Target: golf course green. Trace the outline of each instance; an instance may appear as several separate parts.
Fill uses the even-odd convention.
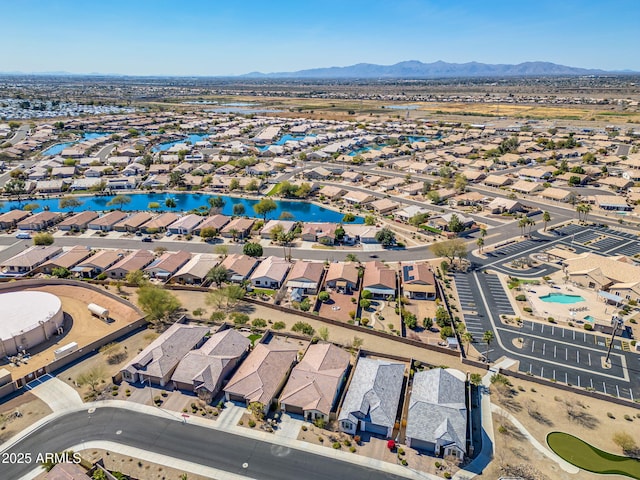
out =
[[[587,471],[599,474],[617,474],[640,480],[640,460],[623,456],[612,454],[601,450],[591,445],[572,435],[561,432],[550,432],[547,437],[547,442],[552,451],[571,464]]]

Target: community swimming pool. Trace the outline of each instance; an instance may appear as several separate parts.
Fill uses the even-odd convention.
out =
[[[571,295],[560,293],[550,293],[545,295],[539,296],[540,300],[544,302],[551,303],[567,304],[571,304],[585,301],[584,297],[577,295]]]

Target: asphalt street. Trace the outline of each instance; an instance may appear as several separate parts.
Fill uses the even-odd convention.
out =
[[[111,407],[97,408],[93,413],[83,412],[72,413],[61,417],[44,426],[2,453],[31,453],[34,459],[38,453],[61,452],[72,446],[95,440],[116,442],[152,452],[219,469],[236,474],[263,480],[324,480],[328,478],[358,480],[401,480],[398,476],[303,451],[280,446],[276,443],[264,442],[241,436],[197,426],[167,418],[158,417]],[[2,464],[0,477],[4,479],[17,479],[34,469],[37,464]]]

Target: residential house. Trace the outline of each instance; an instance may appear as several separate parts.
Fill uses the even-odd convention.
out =
[[[554,169],[549,167],[535,167],[531,168],[523,168],[518,171],[518,177],[522,180],[526,180],[534,182],[544,182],[552,177],[552,173]]]
[[[448,213],[444,214],[430,217],[428,222],[429,226],[439,229],[443,231],[450,231],[450,224],[454,215],[458,218],[459,221],[462,225],[464,230],[470,228],[474,223],[473,218],[464,216],[460,213]]]
[[[595,195],[594,198],[595,203],[599,208],[603,210],[614,211],[630,211],[634,209],[629,205],[624,197],[613,195]]]
[[[604,256],[591,252],[588,252],[566,259],[563,263],[570,281],[582,286],[598,290],[609,291],[614,284],[626,284],[637,281],[640,277],[640,266],[635,265],[631,260],[624,256]]]
[[[207,403],[211,402],[220,390],[224,382],[249,350],[251,343],[249,339],[234,329],[230,328],[215,333],[199,348],[188,351],[178,364],[171,377],[172,381],[176,388],[194,392]]]
[[[255,288],[279,289],[282,285],[291,265],[285,259],[273,256],[270,256],[261,262],[253,272],[250,277],[251,285]]]
[[[365,269],[362,282],[362,289],[371,292],[373,298],[385,298],[396,295],[396,272],[389,267],[378,261],[370,261],[365,263]]]
[[[524,207],[519,201],[506,198],[497,197],[487,205],[486,209],[493,214],[497,214],[508,213],[512,214],[514,213],[523,211]]]
[[[325,281],[326,287],[348,295],[357,290],[359,279],[359,270],[354,263],[334,262],[330,264],[326,274]]]
[[[219,263],[218,256],[213,254],[200,253],[202,254],[196,254],[173,275],[170,280],[171,281],[176,283],[198,285],[202,284],[205,280],[209,271]]]
[[[47,211],[43,211],[25,218],[17,223],[18,229],[23,230],[42,231],[54,225],[62,219],[62,213]]]
[[[483,182],[486,186],[498,188],[510,185],[513,183],[513,179],[505,175],[492,174],[486,177]]]
[[[330,343],[319,343],[310,346],[301,361],[293,369],[279,399],[280,408],[287,413],[302,415],[308,421],[314,421],[319,418],[327,422],[333,409],[350,365],[350,354],[344,350]]]
[[[188,352],[201,346],[204,342],[209,331],[208,327],[188,325],[174,323],[164,332],[123,367],[121,371],[123,379],[130,383],[146,383],[164,386],[168,384],[175,369]]]
[[[368,193],[359,191],[347,191],[342,198],[344,202],[354,205],[363,205],[372,202],[375,198],[374,196]]]
[[[26,211],[14,209],[4,213],[0,215],[0,229],[4,229],[8,230],[16,227],[18,223],[24,220],[32,214]]]
[[[540,197],[545,199],[552,200],[560,202],[568,202],[571,198],[576,196],[571,191],[565,190],[558,188],[550,187],[540,192]]]
[[[259,262],[256,258],[240,254],[231,254],[222,261],[220,265],[226,269],[229,273],[229,281],[236,283],[241,283],[249,279],[249,277],[256,267],[258,266]]]
[[[544,190],[544,186],[540,183],[527,180],[519,180],[510,186],[510,190],[521,193],[527,194],[531,194],[539,192]]]
[[[173,234],[180,235],[186,235],[191,234],[195,229],[204,219],[202,216],[194,214],[188,214],[181,217],[172,223],[168,226],[167,230]]]
[[[98,218],[98,215],[95,211],[87,210],[68,217],[58,224],[58,229],[65,231],[76,231],[76,232],[87,229],[89,223]]]
[[[121,250],[99,250],[96,254],[81,262],[71,269],[73,273],[78,275],[83,278],[93,278],[96,276],[101,274],[121,260],[126,254],[126,252]]]
[[[467,452],[467,415],[465,377],[463,373],[452,369],[435,368],[437,369],[419,371],[414,375],[409,402],[406,427],[406,446],[433,454],[463,460]]]
[[[219,232],[223,229],[222,228],[230,222],[231,218],[225,215],[217,214],[212,216],[204,217],[203,221],[198,225],[196,227],[192,232],[196,235],[200,235],[202,230],[206,228],[212,228]]]
[[[130,232],[132,233],[138,231],[140,227],[153,218],[151,214],[147,212],[137,212],[119,222],[114,225],[114,230],[122,232]]]
[[[23,276],[28,274],[33,270],[41,265],[45,262],[59,255],[63,251],[62,248],[54,246],[32,246],[3,262],[0,266],[1,267],[0,276]]]
[[[326,185],[321,189],[319,193],[321,197],[324,197],[330,200],[335,201],[341,198],[346,192],[346,190],[340,187],[330,185]]]
[[[286,347],[282,344],[272,344],[258,343],[224,388],[226,401],[240,402],[245,405],[255,402],[261,403],[267,411],[284,384],[291,369],[297,360],[298,351],[297,342]]]
[[[402,279],[402,289],[405,296],[410,299],[435,300],[437,293],[436,284],[436,280],[432,270],[428,263],[411,263],[401,265]]]
[[[343,243],[350,244],[357,244],[355,243],[368,244],[379,243],[375,236],[381,229],[380,227],[361,224],[345,224],[343,227],[345,234],[343,238]]]
[[[381,215],[384,215],[393,211],[399,208],[400,204],[394,201],[387,198],[383,198],[372,202],[370,204],[374,211]]]
[[[229,238],[244,239],[250,235],[251,229],[255,222],[255,219],[240,217],[233,219],[228,223],[224,226],[220,232],[223,237]]]
[[[398,415],[404,377],[405,365],[401,363],[393,362],[380,359],[360,358],[355,369],[352,379],[342,404],[338,419],[340,430],[353,435],[359,430],[381,435],[387,438],[391,437]]]
[[[81,245],[77,245],[59,255],[45,262],[35,269],[35,272],[41,272],[47,274],[51,274],[55,268],[70,270],[81,262],[91,256],[92,252],[90,248]]]
[[[191,255],[189,252],[181,251],[175,252],[165,252],[146,267],[143,269],[151,278],[155,278],[166,281],[191,259]]]
[[[362,173],[348,170],[349,171],[346,171],[341,174],[341,178],[345,181],[353,183],[356,183],[362,181],[363,177]]]
[[[160,232],[164,232],[168,229],[166,228],[178,219],[178,215],[172,212],[165,212],[149,220],[140,226],[140,230],[146,233],[150,234]]]
[[[111,231],[115,228],[115,225],[127,218],[127,213],[120,211],[113,211],[105,214],[100,217],[95,219],[88,224],[88,228],[91,230],[97,230],[106,232]]]
[[[313,295],[317,294],[325,272],[323,263],[313,262],[302,260],[296,261],[287,278],[286,285],[288,289],[300,289],[301,293],[305,295]]]
[[[291,232],[295,228],[296,222],[292,221],[282,220],[269,220],[262,228],[260,232],[260,237],[264,239],[272,239],[272,232],[274,228],[278,227],[278,230],[281,226],[283,234],[287,234]]]
[[[335,241],[335,232],[337,228],[337,224],[333,223],[320,223],[308,222],[303,225],[301,233],[301,238],[303,241],[318,242],[327,245],[332,245]]]
[[[156,258],[153,253],[147,250],[136,250],[123,258],[105,271],[108,277],[112,279],[124,279],[130,271],[142,270]]]

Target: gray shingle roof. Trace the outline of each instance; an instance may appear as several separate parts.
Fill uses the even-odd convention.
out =
[[[465,402],[465,382],[446,369],[434,369],[419,372],[414,375],[407,420],[406,437],[445,446],[453,443],[464,452],[466,448],[466,436],[467,414]]]
[[[376,359],[361,358],[358,363],[341,409],[339,420],[348,420],[357,425],[359,418],[374,424],[389,427],[394,426],[401,393],[405,366],[405,364]]]

